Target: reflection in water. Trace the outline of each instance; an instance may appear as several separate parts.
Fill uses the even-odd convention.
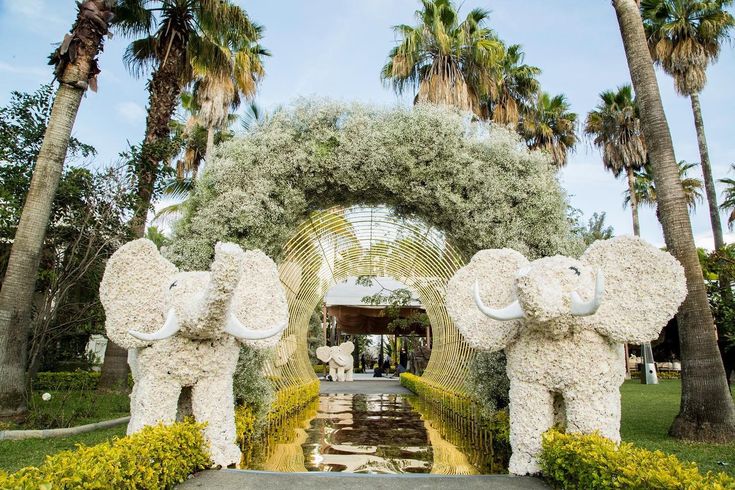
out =
[[[282,425],[277,434],[269,434],[261,448],[244,461],[243,468],[285,472],[322,471],[337,471],[359,473],[411,473],[474,474],[506,471],[493,463],[492,445],[483,444],[489,437],[485,434],[469,434],[467,430],[478,431],[477,427],[463,427],[441,416],[426,402],[416,397],[391,394],[376,395],[321,395],[317,401]]]

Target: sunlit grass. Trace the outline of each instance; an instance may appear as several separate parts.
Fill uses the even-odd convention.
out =
[[[668,430],[679,410],[681,385],[680,380],[661,380],[658,385],[644,385],[636,380],[629,380],[621,387],[622,399],[622,412],[621,435],[623,440],[651,450],[659,450],[678,456],[681,460],[696,462],[702,471],[723,471],[735,476],[735,443],[721,444],[687,443],[668,436]]]

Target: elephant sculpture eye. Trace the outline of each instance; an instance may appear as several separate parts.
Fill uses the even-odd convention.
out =
[[[175,281],[170,285],[169,290],[170,290],[177,285],[177,281]]]
[[[578,268],[572,266],[568,268],[573,271],[574,271],[577,276],[580,276],[581,274]]]

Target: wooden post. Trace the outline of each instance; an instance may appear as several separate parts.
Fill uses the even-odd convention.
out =
[[[426,330],[426,340],[428,349],[431,349],[431,330],[430,325],[427,325]]]

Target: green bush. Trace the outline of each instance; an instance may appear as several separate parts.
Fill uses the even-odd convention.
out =
[[[72,372],[41,372],[37,373],[33,381],[33,389],[39,391],[43,390],[48,391],[52,390],[57,391],[90,390],[96,389],[101,373],[90,371],[76,371]]]
[[[190,422],[184,422],[168,426],[161,425],[148,427],[133,435],[88,447],[81,445],[75,450],[61,452],[47,457],[45,462],[38,467],[27,467],[11,474],[0,471],[0,489],[106,489],[119,488],[148,490],[170,488],[183,481],[192,473],[209,467],[211,463],[201,429],[203,425]]]
[[[629,443],[618,444],[597,434],[565,434],[553,429],[544,434],[541,457],[541,464],[545,478],[557,488],[588,489],[632,488],[637,489],[735,489],[735,479],[723,473],[714,474],[709,472],[703,475],[694,463],[683,463],[674,456],[658,451],[651,451],[637,447]]]
[[[496,352],[478,352],[473,359],[469,367],[468,390],[488,416],[500,409],[507,407],[509,403],[510,382],[506,372],[506,357],[503,351]]]

